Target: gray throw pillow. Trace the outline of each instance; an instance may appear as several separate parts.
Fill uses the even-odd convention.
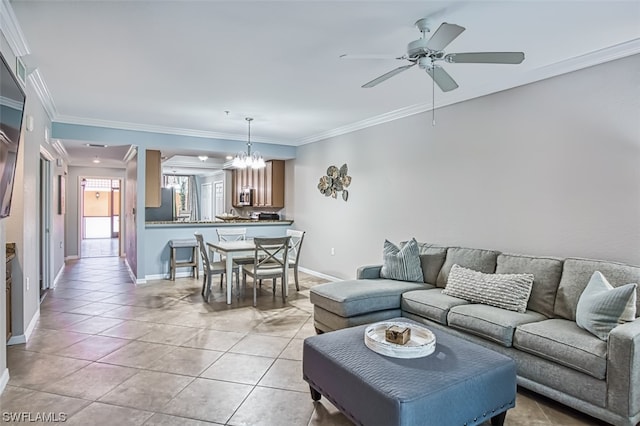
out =
[[[636,282],[617,287],[611,285],[601,272],[595,271],[579,299],[576,310],[576,322],[578,326],[588,331],[602,340],[606,341],[612,329],[622,323],[635,320],[636,310]]]
[[[381,278],[414,282],[423,282],[423,275],[420,262],[418,245],[415,239],[412,238],[408,243],[404,245],[401,249],[397,246],[385,239],[383,250],[383,265],[380,274]]]
[[[454,263],[449,273],[447,284],[441,293],[454,297],[522,313],[525,312],[535,277],[531,274],[489,274],[462,267]]]

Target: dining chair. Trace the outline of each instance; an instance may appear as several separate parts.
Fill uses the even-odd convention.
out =
[[[221,281],[223,281],[226,270],[226,263],[222,261],[211,262],[209,257],[203,237],[201,233],[196,232],[195,235],[199,247],[203,268],[203,284],[201,294],[208,301],[211,291],[211,286],[213,275],[221,274]],[[239,292],[239,268],[237,265],[233,267],[232,272],[236,274],[236,285]]]
[[[257,292],[258,282],[264,279],[273,279],[273,290],[274,296],[277,283],[277,279],[280,278],[282,283],[282,298],[284,303],[286,299],[286,286],[285,288],[287,268],[286,266],[290,240],[291,237],[287,237],[269,238],[254,238],[255,247],[254,252],[254,260],[252,266],[246,265],[242,267],[243,283],[243,288],[246,288],[246,276],[249,275],[253,277],[253,306],[257,306]]]
[[[217,228],[216,230],[218,237],[219,241],[240,241],[246,239],[246,228]],[[253,263],[253,256],[241,256],[239,257],[234,257],[233,261],[237,265],[248,265]],[[225,258],[221,255],[221,261],[224,262]],[[222,287],[223,281],[222,283],[223,276],[221,278],[220,286]]]
[[[293,268],[296,290],[299,291],[298,267],[299,263],[300,252],[302,245],[305,233],[305,231],[293,230],[289,229],[285,232],[287,236],[291,237],[290,241],[289,254],[289,268]]]

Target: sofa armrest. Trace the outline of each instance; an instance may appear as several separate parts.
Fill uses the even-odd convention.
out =
[[[380,272],[382,268],[382,265],[370,265],[366,266],[363,266],[357,269],[357,279],[376,279],[380,278]]]
[[[630,417],[640,411],[640,317],[634,321],[619,325],[612,330],[609,336],[608,343],[607,378],[607,408],[625,417]]]

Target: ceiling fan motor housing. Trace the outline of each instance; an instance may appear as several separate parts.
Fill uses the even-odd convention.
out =
[[[423,38],[413,41],[407,45],[407,56],[410,58],[417,58],[421,56],[425,56],[425,54],[429,55],[428,54],[433,51],[428,48],[427,44],[429,40]]]

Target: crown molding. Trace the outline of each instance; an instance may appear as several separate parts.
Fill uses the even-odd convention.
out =
[[[0,0],[0,30],[6,39],[13,53],[17,57],[25,56],[29,54],[30,50],[15,14],[8,0]]]
[[[28,76],[28,80],[32,85],[37,95],[40,100],[42,105],[50,120],[53,121],[57,115],[57,112],[53,98],[43,78],[38,69],[36,69]]]
[[[435,109],[440,108],[489,94],[506,90],[582,69],[640,53],[640,37],[633,40],[591,52],[531,70],[498,85],[488,85],[471,91],[467,90],[465,96],[452,96],[445,102],[435,103]],[[432,110],[432,102],[409,106],[363,120],[344,126],[297,140],[295,145],[299,146],[338,136],[381,124]]]
[[[131,145],[128,150],[124,157],[123,156],[123,161],[126,163],[130,162],[133,158],[137,155],[138,147],[134,145]]]
[[[65,148],[63,144],[58,140],[57,139],[51,142],[51,144],[54,149],[63,159],[68,160],[69,158],[68,153]]]
[[[162,126],[105,120],[63,115],[58,115],[55,119],[56,122],[67,124],[90,126],[136,131],[194,137],[240,141],[246,141],[247,137],[246,133],[240,134],[224,133]],[[261,143],[290,145],[291,143],[281,141],[268,138],[252,137],[252,142]]]

